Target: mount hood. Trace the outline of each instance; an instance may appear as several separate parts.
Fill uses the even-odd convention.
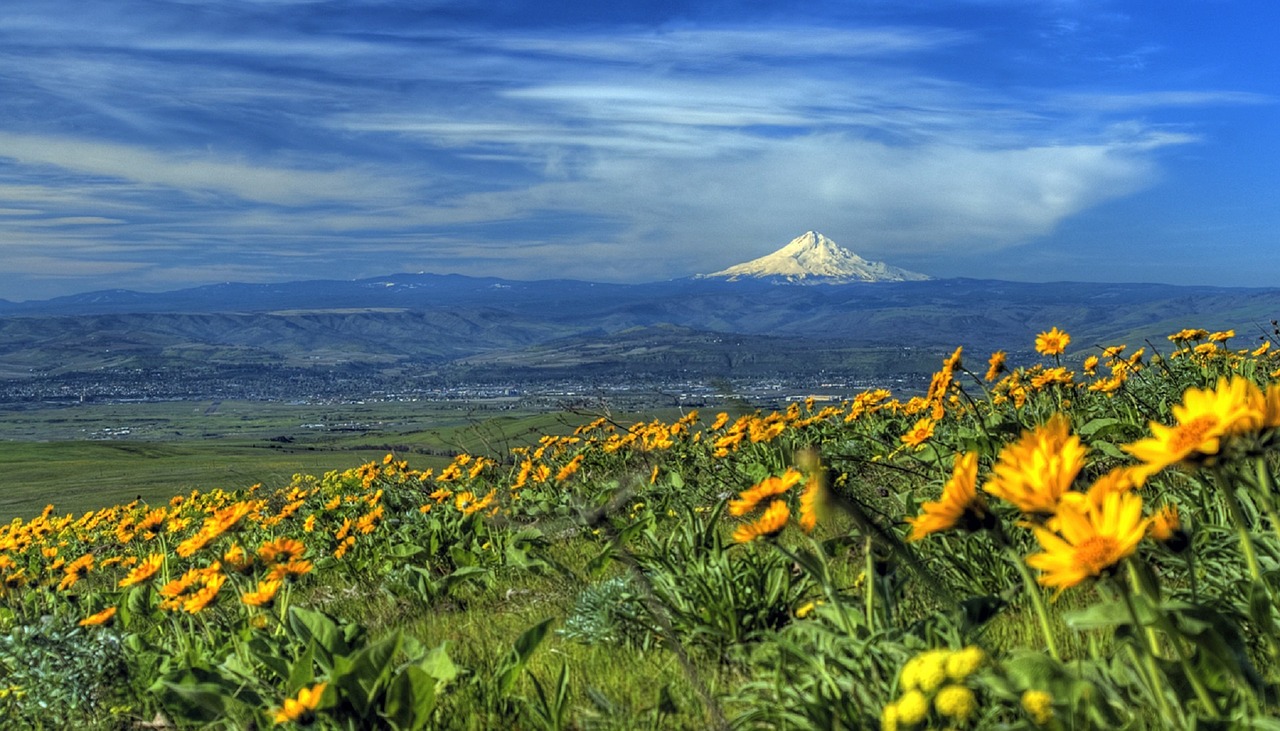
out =
[[[866,260],[818,232],[808,231],[771,254],[699,277],[724,279],[730,281],[761,279],[792,283],[817,284],[840,284],[856,282],[913,281],[928,280],[932,277],[882,263]]]

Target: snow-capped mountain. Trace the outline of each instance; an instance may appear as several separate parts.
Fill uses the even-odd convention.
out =
[[[868,261],[817,232],[808,231],[773,253],[711,274],[701,275],[702,278],[721,278],[733,281],[744,279],[775,279],[793,283],[816,284],[840,284],[854,282],[909,281],[927,280],[932,277],[878,262]]]

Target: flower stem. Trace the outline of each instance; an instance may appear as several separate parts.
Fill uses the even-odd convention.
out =
[[[865,557],[864,578],[865,608],[867,625],[870,630],[874,631],[875,625],[874,615],[875,607],[875,600],[874,596],[876,583],[874,567],[873,544],[869,536],[865,541],[864,548]]]
[[[1184,675],[1190,683],[1197,698],[1204,707],[1210,718],[1217,719],[1219,715],[1218,709],[1197,669],[1189,662],[1180,639],[1176,636],[1174,628],[1168,617],[1159,606],[1159,597],[1156,589],[1146,580],[1138,564],[1136,556],[1131,556],[1127,562],[1130,578],[1136,592],[1143,594],[1152,605],[1156,622],[1169,639]],[[1154,654],[1158,646],[1154,627],[1148,627],[1147,635],[1151,654]]]
[[[1251,576],[1255,582],[1261,582],[1261,573],[1255,549],[1242,508],[1234,493],[1234,487],[1219,472],[1218,476],[1219,491],[1227,505],[1229,513],[1242,547]]]
[[[1150,644],[1150,637],[1144,647],[1145,668],[1150,688],[1159,708],[1163,719],[1168,722],[1172,722],[1174,718],[1170,709],[1161,678],[1161,674],[1156,661],[1155,647]],[[1136,633],[1141,634],[1142,625],[1129,591],[1120,581],[1116,581],[1117,589],[1128,611]],[[1184,721],[1182,725],[1186,725],[1184,719],[1179,719]]]
[[[1052,631],[1047,612],[1039,586],[1032,577],[1028,568],[1020,556],[1010,547],[1005,547],[1010,559],[1017,567],[1036,615],[1050,655],[1056,660],[1061,660],[1055,637]]]

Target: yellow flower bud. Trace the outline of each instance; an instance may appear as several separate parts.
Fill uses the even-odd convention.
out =
[[[946,660],[946,673],[949,678],[956,681],[963,680],[976,671],[986,659],[985,652],[979,647],[975,645],[970,645],[959,651],[952,653]]]
[[[965,722],[974,714],[977,708],[977,702],[974,692],[964,685],[952,684],[942,688],[934,698],[934,706],[942,716]]]
[[[917,690],[912,690],[905,693],[896,703],[898,719],[902,724],[909,727],[917,724],[924,720],[928,712],[929,704],[924,694]]]
[[[1052,719],[1054,715],[1052,695],[1042,690],[1026,690],[1021,697],[1021,705],[1031,719],[1039,726],[1047,725]]]

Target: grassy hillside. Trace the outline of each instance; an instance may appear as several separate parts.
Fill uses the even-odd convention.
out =
[[[1280,433],[1280,362],[1267,347],[1231,348],[1231,333],[1181,332],[1164,358],[1121,344],[1064,362],[1068,338],[1056,329],[1037,338],[1038,363],[1008,370],[999,356],[955,351],[936,373],[927,394],[907,399],[876,389],[842,403],[798,403],[782,412],[670,416],[628,424],[599,419],[568,429],[536,418],[507,426],[553,429],[496,459],[466,452],[431,467],[396,452],[356,467],[273,486],[210,490],[162,502],[118,504],[79,518],[55,508],[0,529],[0,712],[24,726],[247,728],[304,725],[322,728],[786,728],[807,729],[1272,728],[1280,706],[1280,509],[1274,478]]]

